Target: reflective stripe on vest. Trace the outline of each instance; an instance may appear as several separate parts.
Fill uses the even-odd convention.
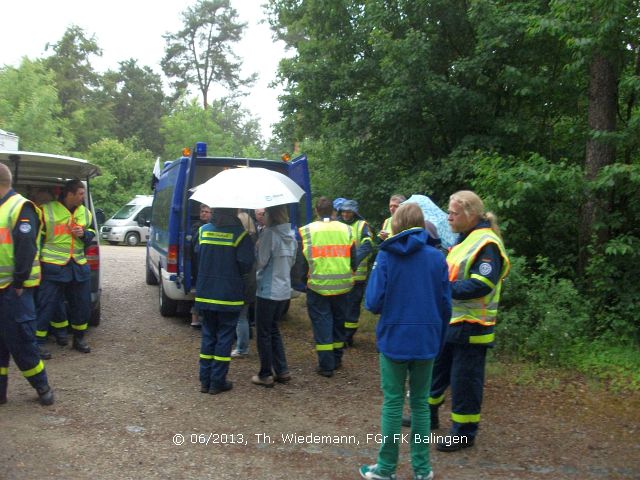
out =
[[[46,230],[44,243],[42,249],[41,258],[43,262],[59,265],[66,265],[71,258],[79,265],[83,265],[87,263],[84,251],[84,243],[72,235],[71,228],[74,224],[89,230],[91,223],[91,213],[82,205],[78,206],[72,214],[60,201],[53,201],[42,205]]]
[[[21,195],[15,194],[8,198],[0,207],[0,290],[8,287],[13,281],[13,275],[15,268],[14,257],[13,231],[18,221],[23,205],[29,201]],[[23,283],[23,287],[33,287],[40,284],[41,271],[39,257],[38,253],[36,253],[29,276]],[[36,239],[36,244],[39,251],[40,226]],[[40,220],[40,211],[34,204],[34,209]]]
[[[363,237],[364,228],[367,223],[363,220],[358,220],[351,225],[352,230],[352,234],[355,240],[356,249],[365,242],[371,242],[371,238],[369,236]],[[358,266],[353,279],[357,282],[361,282],[366,281],[368,272],[370,253],[361,262]]]
[[[353,242],[351,238],[351,228],[345,224],[335,221],[326,222],[322,221],[317,221],[298,229],[302,239],[303,254],[309,264],[308,280],[307,284],[308,288],[322,295],[337,295],[349,292],[353,285],[353,274],[351,270],[351,246]]]
[[[388,217],[388,218],[384,220],[381,229],[381,231],[385,231],[388,233],[389,237],[392,235],[391,229],[391,225],[392,217]],[[378,236],[380,236],[379,234],[378,232]]]
[[[502,257],[502,268],[498,284],[494,286],[484,277],[483,282],[493,289],[484,297],[467,300],[452,300],[452,317],[449,324],[454,324],[462,322],[475,323],[487,326],[495,326],[502,284],[502,280],[506,277],[510,268],[510,263],[501,239],[489,228],[483,228],[472,231],[462,243],[453,247],[447,257],[447,261],[449,268],[449,278],[451,282],[479,277],[475,275],[470,275],[470,270],[475,261],[478,254],[483,247],[489,244],[495,244],[498,248]],[[492,343],[493,337],[481,335],[474,339],[473,343]]]

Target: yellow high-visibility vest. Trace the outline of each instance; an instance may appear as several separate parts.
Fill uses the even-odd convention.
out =
[[[309,266],[307,287],[320,295],[337,295],[349,292],[353,286],[353,273],[351,269],[351,247],[353,243],[351,227],[338,221],[317,221],[298,229],[302,239],[302,250]]]
[[[13,231],[19,219],[19,215],[24,204],[30,201],[19,194],[15,194],[8,198],[0,207],[0,290],[7,287],[14,281],[13,274],[15,270],[15,265],[13,235]],[[24,287],[33,287],[40,284],[41,270],[38,252],[36,253],[29,276],[23,284]],[[41,220],[36,238],[36,244],[39,248],[41,229]],[[34,209],[38,215],[40,220],[40,212],[34,204]]]
[[[492,288],[491,292],[484,297],[466,300],[452,300],[452,317],[449,324],[456,324],[462,322],[476,323],[485,326],[495,326],[502,284],[502,280],[506,277],[510,268],[510,263],[502,241],[491,228],[481,228],[471,232],[463,242],[453,247],[447,257],[447,261],[449,268],[449,278],[451,282],[472,278],[476,278]],[[470,275],[470,270],[475,261],[478,254],[483,247],[491,243],[495,244],[499,249],[502,260],[502,267],[499,280],[495,286],[487,278],[480,275]]]
[[[363,220],[357,220],[350,225],[355,243],[356,249],[365,242],[371,242],[371,238],[368,236],[363,236],[364,228],[367,223]],[[354,276],[354,281],[359,282],[366,281],[369,267],[369,259],[372,254],[368,254],[361,262],[358,266]]]
[[[41,258],[42,262],[65,266],[71,258],[79,265],[83,265],[87,263],[84,251],[85,246],[83,242],[72,235],[71,228],[74,224],[89,230],[92,223],[91,213],[82,205],[78,206],[72,214],[63,204],[56,200],[42,205],[45,229],[44,243],[42,247]]]

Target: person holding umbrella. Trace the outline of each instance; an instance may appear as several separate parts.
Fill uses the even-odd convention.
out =
[[[237,208],[214,208],[211,222],[200,227],[198,239],[198,272],[195,301],[198,310],[202,315],[202,335],[200,357],[200,373],[201,393],[218,394],[232,389],[233,385],[227,378],[231,357],[231,351],[239,315],[244,303],[244,284],[242,276],[251,270],[254,260],[254,252],[253,243],[237,215]]]

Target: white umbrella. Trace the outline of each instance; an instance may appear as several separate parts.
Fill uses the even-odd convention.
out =
[[[241,208],[250,209],[265,208],[271,206],[298,202],[305,192],[290,178],[280,173],[264,168],[248,167],[244,168],[235,168],[222,171],[194,189],[191,199],[200,202],[213,208]]]

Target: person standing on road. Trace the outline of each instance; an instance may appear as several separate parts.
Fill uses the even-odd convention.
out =
[[[50,324],[59,310],[60,298],[66,299],[68,306],[67,312],[73,335],[72,347],[83,354],[92,351],[84,339],[91,312],[91,273],[85,254],[85,248],[91,244],[95,236],[95,232],[91,227],[93,223],[91,213],[84,205],[85,187],[80,179],[66,181],[59,199],[42,205],[43,217],[43,236],[41,252],[42,280],[38,293],[37,318],[37,329],[36,333],[41,356],[46,359],[51,357],[51,353],[44,348]]]
[[[279,329],[279,321],[283,316],[291,296],[291,271],[296,257],[297,243],[290,224],[286,204],[267,208],[265,216],[266,226],[262,232],[258,243],[257,266],[257,300],[256,308],[257,344],[260,361],[260,371],[251,378],[253,384],[272,387],[274,382],[285,383],[289,382],[291,377],[287,363],[284,346]]]
[[[11,188],[12,178],[10,169],[5,164],[0,164],[0,404],[7,403],[8,371],[11,356],[23,375],[37,392],[41,405],[52,405],[54,401],[53,391],[49,385],[45,367],[37,349],[35,335],[35,309],[33,295],[35,289],[40,283],[41,270],[38,254],[41,226],[40,216],[36,206]]]
[[[341,367],[345,339],[344,324],[347,318],[348,294],[353,286],[353,273],[356,267],[356,250],[350,227],[331,218],[333,207],[331,201],[325,197],[320,197],[316,203],[316,210],[319,220],[311,223],[299,229],[302,243],[302,252],[308,265],[307,282],[307,309],[311,320],[319,363],[317,373],[325,377],[333,377],[335,369]]]
[[[373,250],[372,239],[368,224],[358,213],[358,203],[354,200],[345,200],[338,208],[339,215],[338,219],[351,227],[356,248],[359,249],[359,254],[364,254],[364,257],[357,267],[354,277],[354,285],[348,296],[347,318],[345,322],[345,343],[349,346],[353,346],[355,333],[356,333],[359,325],[359,319],[361,312],[361,305],[368,275],[369,264],[369,260]]]
[[[210,222],[211,220],[211,211],[210,207],[204,204],[201,204],[199,210],[199,220],[192,225],[191,236],[192,234],[192,247],[191,256],[192,260],[191,264],[192,268],[192,277],[197,278],[198,259],[196,245],[197,247],[198,236],[200,227]],[[191,309],[191,327],[197,329],[201,329],[201,324],[200,315],[194,302],[194,304]]]
[[[404,204],[394,213],[391,230],[394,234],[382,243],[367,286],[365,305],[368,310],[381,315],[376,330],[382,389],[384,397],[381,420],[382,443],[376,464],[362,466],[359,471],[363,479],[394,480],[398,461],[402,413],[405,396],[405,384],[408,376],[410,391],[410,402],[414,420],[410,438],[411,460],[415,479],[425,480],[433,478],[428,448],[424,439],[430,439],[429,413],[425,400],[429,392],[434,359],[440,350],[451,313],[451,295],[446,261],[443,254],[429,244],[422,211],[417,204]]]
[[[231,359],[231,351],[239,315],[244,303],[244,284],[242,276],[251,270],[255,258],[253,243],[238,217],[236,209],[214,208],[211,222],[200,228],[198,241],[199,257],[198,277],[196,283],[196,305],[202,316],[202,335],[200,355],[200,373],[201,393],[218,394],[232,389],[233,385],[227,378]]]
[[[447,331],[446,342],[434,365],[433,379],[428,402],[431,408],[432,423],[439,426],[438,409],[443,403],[445,390],[451,385],[452,401],[452,427],[449,434],[453,439],[455,435],[463,440],[457,442],[447,441],[437,444],[437,450],[450,452],[473,446],[479,425],[485,372],[486,349],[494,345],[494,330],[500,297],[502,283],[511,266],[501,236],[495,215],[484,211],[484,205],[479,196],[471,191],[459,191],[450,196],[448,221],[453,232],[459,234],[458,242],[451,250],[447,257],[452,288],[453,310]]]
[[[377,240],[379,242],[386,240],[390,236],[391,232],[391,224],[392,218],[395,212],[399,207],[402,202],[406,201],[406,196],[399,194],[395,194],[390,197],[389,202],[389,211],[391,216],[385,219],[379,232],[378,231]]]

